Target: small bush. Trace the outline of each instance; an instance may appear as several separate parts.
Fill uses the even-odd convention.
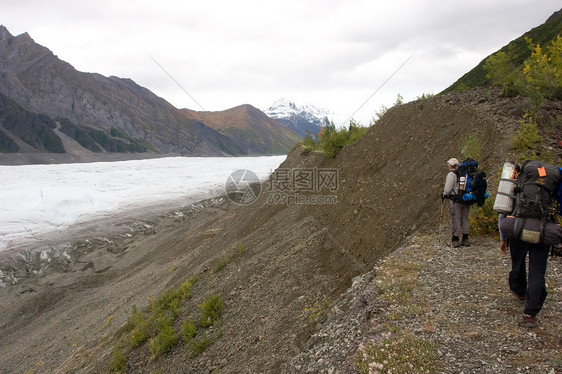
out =
[[[209,347],[213,342],[213,340],[206,335],[207,334],[203,334],[205,335],[198,339],[193,339],[189,341],[188,345],[188,349],[192,351],[195,355],[198,355],[205,351],[205,349]]]
[[[389,109],[387,106],[383,105],[381,105],[381,108],[377,111],[375,112],[376,118],[373,119],[373,124],[374,124],[381,120]]]
[[[562,46],[562,38],[559,34],[543,52],[541,46],[533,43],[531,39],[525,38],[532,55],[520,65],[514,65],[515,57],[510,50],[508,53],[501,51],[489,57],[484,64],[484,69],[487,73],[486,77],[492,80],[494,84],[502,86],[504,95],[509,96],[521,95],[529,97],[533,100],[536,110],[544,99],[560,100],[562,96],[562,60],[561,56]]]
[[[526,160],[540,160],[553,163],[554,155],[546,149],[543,139],[539,132],[537,124],[531,119],[526,120],[521,122],[519,132],[512,139],[512,148],[515,152],[517,156],[517,160],[520,164]]]
[[[433,98],[435,95],[432,93],[428,94],[424,93],[422,95],[417,97],[417,100],[427,100]]]
[[[420,96],[417,97],[417,105],[419,109],[423,109],[425,105],[425,101],[426,101],[434,97],[434,94],[425,94],[425,93]]]
[[[219,294],[216,294],[211,296],[201,304],[197,306],[201,309],[201,321],[200,323],[202,327],[209,327],[214,325],[218,322],[223,309],[224,305]]]
[[[151,301],[146,317],[133,305],[132,316],[129,323],[132,327],[131,338],[131,343],[133,347],[139,346],[149,339],[154,330],[154,322],[157,326],[162,319],[171,319],[172,323],[179,316],[183,302],[190,297],[193,284],[197,282],[197,277],[192,277],[177,288],[166,290],[156,299]]]
[[[158,321],[159,326],[158,330],[158,334],[154,337],[150,339],[150,350],[153,355],[153,358],[157,358],[161,355],[169,351],[176,346],[178,341],[178,337],[176,332],[173,327],[173,321],[169,319],[163,318]]]
[[[190,317],[189,319],[183,322],[182,327],[182,333],[185,341],[188,341],[195,337],[197,333],[197,329],[194,322],[192,318]]]
[[[192,277],[177,288],[164,291],[157,299],[152,301],[151,308],[153,314],[156,318],[161,315],[169,311],[176,317],[179,315],[179,309],[184,301],[191,296],[191,291],[193,284],[197,282],[197,277]]]
[[[364,127],[351,120],[348,128],[342,128],[337,130],[333,122],[330,122],[326,117],[324,126],[321,130],[317,141],[308,134],[302,144],[301,154],[305,155],[314,150],[321,150],[326,158],[332,158],[336,156],[339,151],[347,145],[351,144],[365,135],[368,130],[368,127]]]
[[[319,147],[323,150],[325,158],[334,158],[342,148],[353,143],[365,135],[368,130],[368,127],[362,127],[351,120],[349,128],[341,128],[340,130],[336,130],[333,123],[328,127],[327,127],[320,139]]]
[[[322,149],[326,158],[334,158],[339,151],[344,148],[347,143],[348,136],[347,131],[344,129],[335,133],[321,143],[322,145]]]
[[[313,148],[315,147],[317,143],[308,130],[306,130],[306,135],[303,142],[303,145],[308,148]]]
[[[150,326],[150,321],[146,320],[136,307],[137,306],[133,306],[132,317],[131,319],[134,327],[132,331],[131,342],[132,346],[136,347],[140,345],[146,341],[150,336],[151,329]]]
[[[126,372],[127,362],[127,360],[125,356],[124,356],[119,348],[115,348],[112,353],[111,355],[110,370],[112,373],[117,373],[121,374]]]
[[[495,197],[490,196],[485,202],[482,207],[473,206],[470,211],[469,219],[471,235],[476,236],[487,236],[498,232],[498,214],[492,209],[495,201]]]

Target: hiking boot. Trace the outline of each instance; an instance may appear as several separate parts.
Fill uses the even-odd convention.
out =
[[[526,296],[525,294],[521,295],[518,294],[513,291],[510,292],[517,298],[520,303],[525,304],[526,300]]]
[[[451,245],[452,247],[457,248],[461,246],[462,245],[460,241],[458,236],[452,236],[452,240]]]
[[[470,247],[471,245],[471,244],[469,240],[468,235],[463,235],[462,238],[461,245],[466,247]]]
[[[535,316],[524,314],[523,317],[523,327],[528,328],[535,328],[537,324],[537,320]]]

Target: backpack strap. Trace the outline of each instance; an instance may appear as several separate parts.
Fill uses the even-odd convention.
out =
[[[519,217],[515,217],[514,219],[513,228],[513,232],[516,237],[519,238],[521,229],[524,224],[524,219],[523,219]],[[523,221],[523,224],[521,224],[521,221]]]

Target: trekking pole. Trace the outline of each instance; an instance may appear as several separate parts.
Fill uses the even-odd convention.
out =
[[[441,245],[441,238],[442,230],[443,218],[444,200],[445,199],[441,199],[440,214],[439,220],[438,237],[438,244]]]

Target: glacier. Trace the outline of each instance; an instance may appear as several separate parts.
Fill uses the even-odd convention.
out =
[[[251,170],[263,181],[282,163],[286,156],[261,156],[257,157],[168,157],[144,160],[46,165],[0,166],[0,251],[7,250],[12,246],[23,241],[32,241],[39,235],[55,231],[60,231],[74,224],[86,222],[101,216],[105,217],[136,208],[167,202],[176,202],[180,206],[225,194],[225,184],[230,174],[239,169]]]

